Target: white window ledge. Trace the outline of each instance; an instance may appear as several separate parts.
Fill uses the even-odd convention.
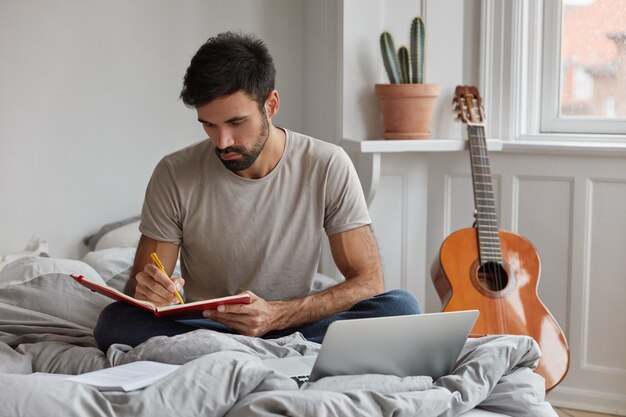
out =
[[[379,183],[381,171],[381,156],[385,154],[398,153],[413,153],[417,156],[433,152],[455,152],[467,150],[467,141],[463,139],[392,140],[360,140],[346,138],[340,143],[351,156],[361,179],[368,206],[373,200]],[[499,151],[506,153],[553,155],[620,157],[626,157],[626,144],[621,137],[617,137],[613,140],[598,140],[594,137],[589,140],[572,140],[562,139],[555,135],[551,135],[550,139],[544,136],[526,136],[514,141],[505,141],[498,139],[487,139],[487,146],[489,151]]]
[[[503,141],[503,152],[508,153],[555,154],[561,155],[606,156],[626,157],[626,142],[620,141],[601,141],[553,140],[521,139],[523,140],[507,141]]]
[[[433,139],[411,140],[366,140],[344,139],[342,145],[351,149],[356,150],[362,153],[370,153],[374,154],[385,153],[426,152],[443,152],[462,151],[467,149],[467,141],[463,139]],[[502,150],[502,141],[498,139],[487,139],[487,147],[489,151],[498,151]]]

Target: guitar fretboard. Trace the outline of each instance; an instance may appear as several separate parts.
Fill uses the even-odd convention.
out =
[[[468,130],[472,176],[476,214],[476,221],[480,258],[481,263],[502,261],[501,248],[499,234],[499,226],[497,218],[495,199],[484,131],[484,126],[480,125],[468,125]]]

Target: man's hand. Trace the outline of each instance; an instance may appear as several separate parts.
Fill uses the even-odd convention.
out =
[[[277,324],[279,317],[277,305],[278,302],[268,302],[250,291],[242,292],[249,294],[251,298],[250,304],[239,304],[221,305],[215,310],[204,310],[203,316],[219,322],[237,331],[238,333],[249,336],[261,336],[271,330],[278,329]]]
[[[174,277],[170,278],[152,263],[147,263],[142,271],[135,276],[137,283],[135,290],[135,298],[153,303],[157,306],[164,306],[174,304],[180,303],[174,294],[175,290],[180,291],[183,287],[185,283],[183,277]]]

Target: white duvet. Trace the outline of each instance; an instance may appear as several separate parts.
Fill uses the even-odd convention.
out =
[[[155,337],[133,349],[123,345],[113,345],[106,356],[96,348],[91,332],[98,313],[110,300],[88,291],[67,277],[67,273],[79,273],[94,278],[95,270],[82,262],[25,257],[0,270],[0,416],[205,416],[382,416],[456,416],[477,406],[512,416],[557,416],[544,398],[543,379],[532,372],[541,354],[532,338],[507,336],[483,338],[468,341],[452,374],[433,382],[429,377],[417,376],[404,378],[382,375],[331,377],[298,388],[294,380],[264,368],[259,359],[316,353],[320,345],[304,340],[298,333],[275,341],[201,330],[173,337]],[[168,377],[141,391],[126,393],[102,393],[88,386],[29,374],[34,372],[80,373],[138,360],[151,360],[184,365]]]

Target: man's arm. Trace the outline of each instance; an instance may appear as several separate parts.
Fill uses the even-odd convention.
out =
[[[161,306],[175,303],[176,299],[169,287],[173,284],[169,278],[174,270],[178,256],[179,246],[168,242],[158,241],[150,238],[142,234],[137,249],[131,274],[124,288],[125,293],[138,299],[149,301]],[[158,269],[153,263],[150,257],[151,252],[157,253],[167,273],[167,275]],[[175,279],[181,288],[184,283],[183,278]]]
[[[370,226],[364,226],[355,229],[329,236],[331,251],[336,265],[347,281],[319,293],[304,297],[285,301],[266,301],[251,293],[253,302],[248,305],[234,305],[222,306],[216,311],[205,311],[205,317],[210,317],[227,325],[245,335],[258,336],[274,330],[297,326],[317,321],[334,314],[347,310],[357,303],[384,291],[384,285],[378,249]]]

